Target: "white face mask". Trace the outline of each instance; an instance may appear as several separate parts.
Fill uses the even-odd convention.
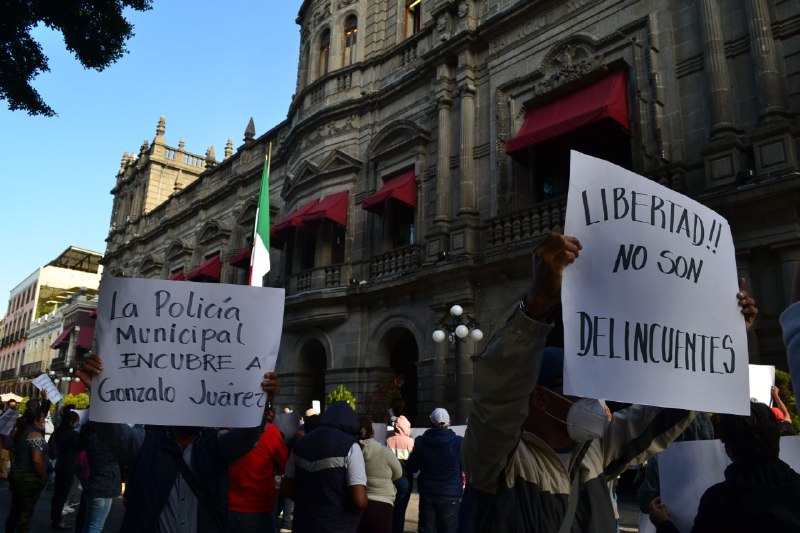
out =
[[[605,404],[602,400],[583,398],[574,402],[555,392],[546,388],[546,390],[572,404],[568,411],[566,421],[562,420],[548,412],[545,412],[547,415],[565,424],[567,428],[568,435],[574,441],[580,443],[593,439],[599,438],[604,435],[609,424],[610,423],[606,415]]]

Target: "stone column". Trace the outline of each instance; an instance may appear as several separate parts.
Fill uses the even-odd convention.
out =
[[[722,33],[722,18],[717,0],[699,0],[700,17],[704,41],[705,56],[704,54],[705,68],[710,86],[711,104],[711,138],[733,132],[732,109],[730,93],[730,83]]]
[[[778,57],[776,51],[776,45],[772,33],[768,2],[764,0],[747,0],[746,5],[749,24],[751,57],[753,58],[760,107],[759,112],[759,121],[762,122],[776,115],[784,115],[782,83],[778,68]]]
[[[476,195],[476,177],[474,157],[474,149],[475,93],[475,87],[468,83],[460,86],[461,105],[460,168],[461,172],[460,193],[460,205],[459,214],[477,214]]]
[[[438,132],[437,157],[436,202],[435,223],[447,223],[450,219],[450,197],[449,193],[450,179],[451,114],[452,98],[448,95],[442,95],[437,98],[438,110]]]

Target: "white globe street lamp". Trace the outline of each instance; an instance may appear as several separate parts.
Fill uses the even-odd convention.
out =
[[[466,341],[468,336],[473,342],[480,342],[485,334],[479,329],[477,322],[465,312],[461,305],[455,304],[449,308],[449,316],[445,316],[441,321],[437,329],[432,332],[432,339],[437,343],[443,343],[446,339],[454,345],[454,362],[456,397],[455,408],[453,412],[454,418],[454,423],[461,423],[462,419],[460,414],[462,397],[461,354],[460,344]]]

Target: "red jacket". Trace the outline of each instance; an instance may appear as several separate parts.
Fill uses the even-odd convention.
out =
[[[274,476],[283,474],[288,457],[288,450],[278,429],[272,424],[268,422],[255,447],[246,455],[231,466],[229,470],[230,479],[229,492],[229,511],[243,513],[260,513],[271,512],[274,508],[276,497],[276,490]]]

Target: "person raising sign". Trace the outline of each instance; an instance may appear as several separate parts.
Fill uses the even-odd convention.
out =
[[[576,238],[552,232],[535,250],[536,266],[532,290],[517,305],[510,317],[494,336],[475,365],[473,393],[468,425],[462,450],[468,486],[468,494],[460,522],[460,531],[549,532],[615,532],[617,528],[606,481],[621,473],[626,467],[666,448],[688,425],[697,413],[687,411],[635,405],[617,412],[609,422],[602,401],[566,395],[563,391],[563,349],[545,347],[545,339],[553,326],[546,321],[552,305],[559,299],[564,268],[578,259],[582,246]],[[757,311],[753,301],[743,290],[736,294],[746,322],[751,325]]]
[[[127,466],[131,475],[126,492],[127,508],[121,529],[122,533],[148,531],[226,532],[228,472],[229,466],[249,452],[257,442],[265,423],[265,418],[258,427],[220,431],[210,428],[174,426],[165,427],[132,428],[124,424],[95,423],[97,435],[110,448],[121,464]],[[92,377],[103,371],[103,360],[95,354],[75,372],[83,383],[90,387]],[[280,389],[277,375],[273,372],[266,372],[261,387],[268,397],[267,407]]]

